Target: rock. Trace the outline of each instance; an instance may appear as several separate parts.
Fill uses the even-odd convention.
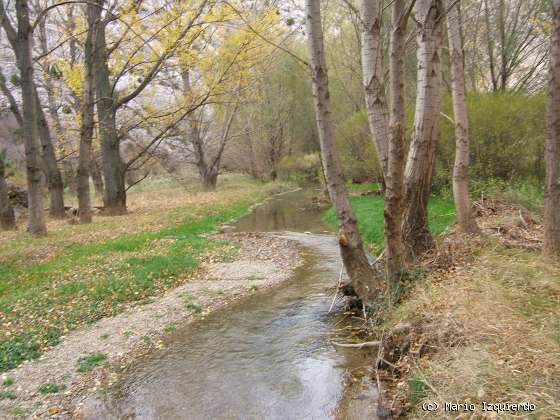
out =
[[[23,188],[15,186],[10,184],[8,187],[8,197],[12,206],[15,207],[21,207],[28,208],[28,201],[27,190]]]

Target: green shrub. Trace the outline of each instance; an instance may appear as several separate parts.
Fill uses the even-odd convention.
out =
[[[279,173],[281,178],[294,182],[299,185],[303,185],[311,183],[318,183],[321,175],[321,163],[319,153],[308,153],[310,154],[285,156],[279,164]]]
[[[544,151],[546,98],[544,94],[529,95],[525,93],[498,92],[496,93],[470,93],[467,98],[470,128],[471,149],[471,178],[476,180],[497,178],[504,180],[537,179],[542,181],[544,177]],[[434,185],[440,184],[442,179],[447,179],[450,184],[455,152],[455,137],[453,124],[447,118],[441,117],[441,139],[438,146],[437,173]],[[445,96],[443,103],[443,113],[453,116],[451,97]]]

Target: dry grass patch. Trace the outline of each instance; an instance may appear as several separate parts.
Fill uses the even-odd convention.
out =
[[[446,413],[442,410],[432,413],[422,412],[422,403],[436,401],[442,406],[445,402],[471,402],[477,405],[477,415],[492,418],[492,412],[481,413],[482,402],[494,403],[505,402],[531,402],[537,407],[534,413],[506,413],[507,418],[560,418],[560,266],[545,263],[538,254],[526,250],[508,249],[500,245],[487,244],[473,262],[457,267],[445,276],[430,277],[413,290],[408,301],[398,308],[392,321],[414,325],[408,338],[411,350],[416,346],[419,350],[416,354],[410,351],[398,363],[404,373],[397,388],[397,399],[405,402],[412,418],[455,418],[459,414]]]

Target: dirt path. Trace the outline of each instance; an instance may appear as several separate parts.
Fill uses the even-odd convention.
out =
[[[240,254],[231,262],[206,264],[195,277],[186,280],[183,285],[170,291],[153,302],[142,306],[135,306],[115,317],[103,319],[89,327],[76,331],[63,338],[60,344],[39,358],[2,375],[2,382],[13,383],[2,388],[12,394],[0,400],[0,418],[88,418],[87,408],[78,403],[87,395],[118,380],[117,369],[125,368],[133,358],[152,349],[164,346],[162,339],[165,334],[172,334],[177,324],[195,321],[199,318],[259,289],[270,287],[288,279],[299,262],[299,251],[295,242],[263,234],[229,234],[214,235],[220,239],[232,240],[240,244]],[[95,366],[95,358],[91,359],[92,370],[84,373],[78,372],[79,358],[96,353],[101,361]],[[50,390],[57,393],[46,393]]]

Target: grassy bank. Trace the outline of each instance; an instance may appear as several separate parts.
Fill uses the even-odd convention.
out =
[[[239,217],[248,211],[250,206],[267,196],[284,188],[281,184],[261,184],[242,177],[225,178],[215,192],[188,191],[173,183],[157,184],[132,193],[130,197],[130,214],[119,217],[96,217],[92,225],[71,225],[66,221],[51,221],[49,237],[38,239],[21,235],[17,237],[10,233],[1,236],[0,273],[0,371],[6,371],[27,360],[37,358],[44,350],[57,344],[61,336],[83,325],[120,312],[132,303],[143,303],[184,281],[200,264],[205,258],[226,258],[236,250],[230,244],[205,238],[201,234],[212,231],[220,224]]]
[[[355,210],[359,226],[363,239],[374,251],[379,252],[383,248],[384,240],[384,201],[382,196],[363,196],[361,197],[352,197],[351,202],[352,206]],[[435,235],[439,235],[450,225],[455,221],[455,213],[453,201],[437,198],[432,198],[429,204],[429,223],[431,231]],[[336,217],[334,209],[329,209],[325,215],[326,222],[332,225],[336,225]]]
[[[414,326],[415,332],[410,336],[411,348],[425,354],[419,358],[411,354],[406,360],[401,360],[405,375],[401,386],[396,391],[409,407],[411,419],[426,416],[422,409],[422,403],[437,401],[442,408],[445,402],[470,402],[476,405],[478,415],[482,415],[482,403],[527,402],[534,404],[537,410],[532,413],[503,413],[497,416],[515,416],[521,418],[560,418],[560,266],[546,262],[535,252],[505,248],[487,239],[476,241],[469,261],[443,277],[436,273],[429,276],[412,290],[408,299],[396,309],[386,328],[407,324]],[[430,414],[430,418],[454,418],[441,409]]]

